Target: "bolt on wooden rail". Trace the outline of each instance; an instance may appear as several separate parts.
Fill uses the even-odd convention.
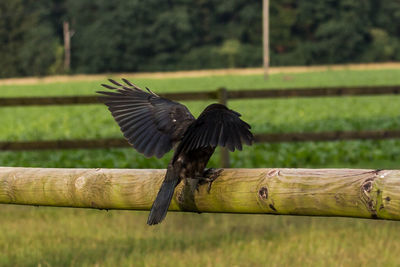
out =
[[[177,211],[231,213],[247,213],[318,216],[337,216],[381,219],[400,220],[400,170],[325,169],[277,169],[262,168],[258,169],[224,169],[219,177],[215,180],[209,193],[206,185],[199,186],[199,190],[194,192],[182,182],[177,187],[169,210]],[[165,174],[165,170],[153,169],[60,169],[0,167],[0,203],[5,204],[37,205],[50,206],[107,209],[149,210]]]

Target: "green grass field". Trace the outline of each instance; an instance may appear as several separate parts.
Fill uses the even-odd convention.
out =
[[[188,214],[170,213],[164,223],[156,227],[145,226],[147,212],[104,211],[60,208],[30,207],[0,205],[0,266],[188,266],[290,266],[294,265],[307,266],[400,265],[398,258],[400,251],[400,223],[343,218],[313,218],[286,216],[238,215],[220,214]],[[228,106],[242,113],[244,119],[251,124],[255,133],[269,132],[274,133],[284,132],[346,130],[400,129],[400,96],[378,96],[374,97],[344,97],[230,101]],[[261,144],[254,145],[232,155],[232,167],[283,167],[400,168],[400,140],[354,141],[340,142]],[[9,141],[113,137],[121,137],[120,131],[105,107],[101,105],[63,107],[26,107],[0,108],[0,140]],[[400,70],[379,70],[357,71],[348,70],[274,75],[266,82],[260,75],[232,76],[213,76],[202,78],[134,79],[139,86],[147,86],[156,92],[168,92],[210,90],[223,86],[230,89],[282,88],[365,85],[400,85]],[[26,152],[0,152],[0,166],[75,167],[135,168],[165,168],[171,155],[167,154],[162,160],[144,158],[132,149],[112,149]],[[106,79],[97,81],[5,86],[0,86],[0,97],[93,94]],[[196,116],[210,101],[185,102]],[[210,162],[210,166],[218,165],[218,157],[214,156]]]

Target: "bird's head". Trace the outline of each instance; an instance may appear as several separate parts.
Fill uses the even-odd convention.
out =
[[[223,104],[215,103],[214,104],[210,104],[210,105],[206,107],[202,113],[203,114],[208,113],[206,112],[213,111],[218,110],[218,109],[222,111],[223,110],[229,110],[234,113],[238,116],[239,116],[240,118],[241,114],[235,111],[231,110],[224,105]]]

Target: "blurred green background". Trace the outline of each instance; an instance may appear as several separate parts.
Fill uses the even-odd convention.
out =
[[[1,220],[0,233],[0,265],[11,266],[183,266],[191,265],[198,266],[332,266],[377,265],[394,266],[398,264],[400,223],[391,222],[344,218],[311,218],[294,216],[170,213],[160,226],[150,227],[145,224],[148,212],[120,211],[109,211],[0,205]],[[365,96],[361,97],[344,97],[281,99],[268,99],[229,101],[229,107],[239,111],[252,126],[254,133],[271,132],[308,132],[312,131],[400,129],[400,96]],[[232,167],[389,168],[400,168],[400,140],[383,140],[379,141],[354,141],[257,144],[232,154]],[[0,140],[41,140],[87,138],[121,137],[121,132],[104,105],[79,105],[59,107],[18,107],[0,108]],[[140,86],[148,86],[157,93],[214,89],[223,85],[231,89],[256,88],[370,85],[400,84],[400,69],[387,70],[351,70],[281,74],[273,74],[266,82],[261,75],[250,75],[167,78],[162,79],[140,78],[134,80]],[[145,158],[131,148],[112,149],[12,152],[0,152],[0,166],[138,168],[165,168],[171,156],[169,152],[163,159]],[[99,80],[0,86],[1,96],[78,95],[92,94],[105,81],[105,77]],[[205,101],[184,102],[194,114],[198,115],[209,102]],[[211,160],[208,167],[219,166],[219,158],[217,153]]]
[[[149,71],[261,66],[262,62],[262,1],[231,0],[227,1],[207,0],[182,0],[176,1],[154,0],[143,1],[135,0],[117,0],[113,1],[101,0],[1,0],[0,5],[0,77],[7,77],[54,74],[63,72],[82,73]],[[272,66],[331,64],[357,62],[400,61],[400,2],[396,0],[372,0],[356,1],[350,0],[330,1],[308,0],[285,0],[283,1],[270,1],[270,56]],[[63,66],[63,22],[69,22],[71,34],[71,70],[65,70]]]

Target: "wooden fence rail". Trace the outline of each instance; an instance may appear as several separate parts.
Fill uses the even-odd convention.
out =
[[[400,86],[376,86],[372,87],[368,86],[362,86],[360,87],[330,87],[310,88],[282,89],[237,90],[227,90],[225,96],[227,100],[231,99],[271,98],[311,97],[355,96],[378,95],[396,94],[400,94]],[[100,104],[96,96],[58,96],[56,97],[18,97],[0,98],[0,107],[21,106],[36,106],[59,105]],[[160,96],[175,100],[202,100],[219,99],[221,94],[220,89],[216,91],[188,92],[176,93],[168,93],[160,94]]]
[[[224,169],[219,177],[213,183],[210,192],[207,192],[207,185],[201,185],[198,190],[192,190],[182,182],[177,187],[169,209],[175,211],[200,212],[278,214],[283,215],[337,216],[400,220],[400,170],[321,169],[261,169]],[[0,167],[0,204],[40,205],[47,206],[112,209],[149,210],[156,195],[165,174],[165,170],[135,169],[57,169]]]

